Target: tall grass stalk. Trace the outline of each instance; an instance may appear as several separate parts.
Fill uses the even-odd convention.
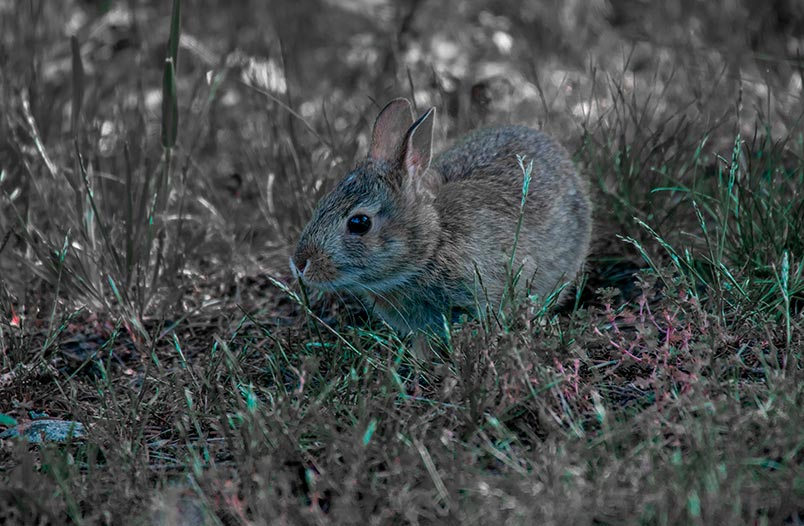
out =
[[[509,279],[508,288],[508,294],[503,296],[502,303],[497,310],[501,312],[506,302],[512,307],[516,305],[516,287],[521,276],[523,266],[515,267],[516,261],[516,254],[525,213],[525,208],[529,193],[529,189],[532,177],[533,163],[531,159],[525,167],[525,159],[522,155],[517,155],[517,161],[523,176],[521,196],[516,227],[514,233],[513,243],[507,267]]]

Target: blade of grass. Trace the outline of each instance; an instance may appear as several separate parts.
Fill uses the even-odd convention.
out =
[[[84,94],[84,77],[85,79],[84,69],[77,37],[73,35],[70,40],[71,44],[72,60],[72,86],[73,90],[72,95],[71,122],[71,131],[75,140],[77,136]]]

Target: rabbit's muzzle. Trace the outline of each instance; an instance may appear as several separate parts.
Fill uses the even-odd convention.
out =
[[[335,280],[337,276],[337,270],[330,258],[315,247],[310,245],[305,244],[297,247],[295,253],[290,259],[290,266],[291,272],[295,278],[300,279],[315,285],[325,285]]]

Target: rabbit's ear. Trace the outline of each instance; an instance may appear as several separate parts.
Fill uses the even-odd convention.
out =
[[[401,161],[409,176],[414,177],[421,176],[429,167],[431,161],[432,153],[433,124],[435,117],[435,108],[433,107],[426,112],[415,122],[411,126],[406,135],[402,155]]]
[[[382,109],[375,122],[368,156],[372,159],[390,161],[395,161],[406,133],[413,120],[413,116],[410,102],[403,98],[398,98],[391,101]]]

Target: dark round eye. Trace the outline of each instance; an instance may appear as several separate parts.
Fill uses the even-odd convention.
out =
[[[371,220],[367,215],[363,214],[358,214],[349,218],[347,223],[347,227],[350,233],[357,235],[364,235],[370,230],[371,226]]]

